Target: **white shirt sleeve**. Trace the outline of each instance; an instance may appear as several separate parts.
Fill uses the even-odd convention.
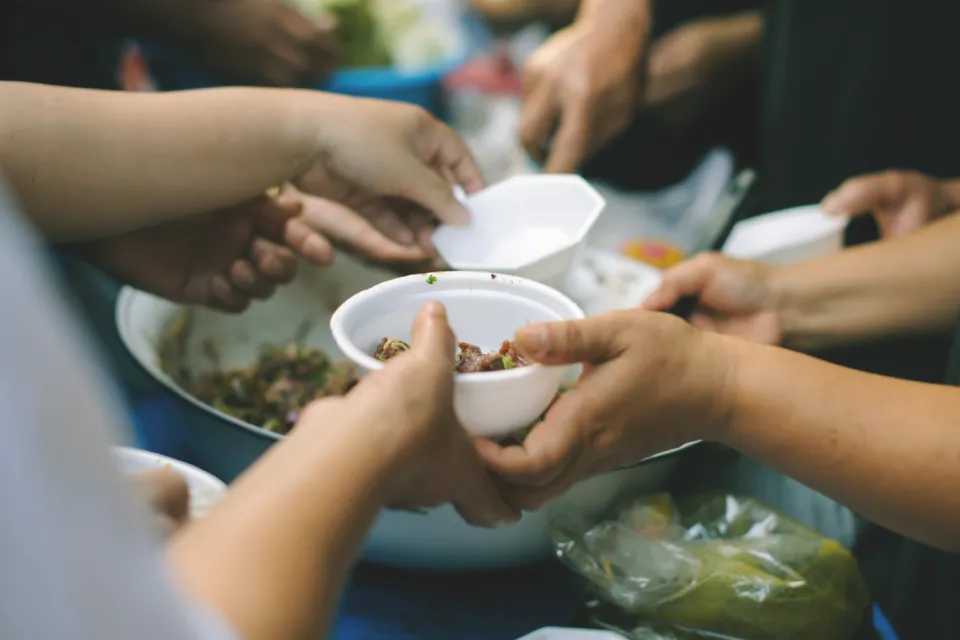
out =
[[[236,636],[218,618],[180,594],[164,563],[161,544],[150,532],[145,510],[117,469],[108,447],[122,440],[118,411],[98,364],[54,286],[36,239],[16,213],[0,187],[0,419],[0,626],[2,640],[235,640]]]

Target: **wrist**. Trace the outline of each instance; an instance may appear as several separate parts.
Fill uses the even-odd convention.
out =
[[[285,95],[278,97],[278,103],[282,102],[286,106],[278,123],[278,138],[294,165],[291,182],[302,176],[319,163],[326,165],[335,152],[336,144],[331,137],[331,126],[343,121],[344,115],[343,102],[352,99],[327,93],[305,90],[281,90]]]
[[[696,349],[697,363],[700,373],[694,372],[701,380],[701,416],[691,422],[699,425],[699,429],[692,439],[712,441],[721,441],[727,431],[736,411],[737,389],[740,365],[740,346],[744,341],[712,332],[701,332],[701,340]]]
[[[638,43],[646,42],[650,34],[652,26],[652,0],[582,0],[574,24],[579,28],[595,29],[603,33],[615,32],[620,33],[624,32],[632,34],[636,39]]]

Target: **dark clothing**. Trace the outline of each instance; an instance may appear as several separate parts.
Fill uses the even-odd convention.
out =
[[[628,131],[591,158],[583,168],[583,175],[608,181],[623,189],[634,190],[653,190],[677,183],[685,177],[707,150],[715,146],[729,147],[740,164],[753,164],[758,100],[755,83],[749,78],[719,98],[714,108],[696,125],[682,130],[668,127],[650,115],[638,115]],[[654,3],[653,39],[657,39],[680,25],[699,18],[726,15],[762,8],[765,0],[673,0]]]
[[[862,173],[894,168],[912,169],[943,177],[960,175],[960,122],[952,79],[958,58],[954,44],[960,17],[960,4],[899,0],[777,0],[769,3],[763,94],[764,111],[760,170],[765,211],[816,202],[847,178]],[[858,542],[856,551],[873,594],[904,640],[931,640],[960,638],[960,613],[955,596],[960,579],[960,557],[925,547],[884,530],[875,530]],[[875,372],[930,381],[941,380],[950,343],[947,338],[934,336],[824,354],[829,360]],[[849,244],[875,239],[875,228],[866,218],[848,229]],[[957,343],[952,382],[960,383],[960,347]]]
[[[66,86],[106,89],[118,89],[115,73],[122,48],[122,39],[105,25],[90,2],[70,2],[66,0],[0,0],[0,79]]]

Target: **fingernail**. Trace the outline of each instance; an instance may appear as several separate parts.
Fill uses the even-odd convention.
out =
[[[519,330],[517,337],[522,343],[525,351],[532,356],[542,355],[547,351],[549,342],[547,327],[542,324],[538,325],[530,325]]]
[[[445,309],[443,305],[439,302],[435,301],[428,301],[424,306],[424,312],[429,315],[436,316],[443,316],[445,313]]]

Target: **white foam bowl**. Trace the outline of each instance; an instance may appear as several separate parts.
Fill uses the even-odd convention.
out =
[[[398,338],[409,343],[413,321],[421,307],[428,301],[438,301],[445,305],[450,324],[458,340],[477,345],[485,351],[497,350],[504,340],[512,339],[517,330],[528,324],[578,319],[585,317],[579,306],[562,293],[534,281],[509,275],[486,272],[441,272],[433,274],[419,274],[386,281],[351,297],[336,310],[330,320],[331,331],[339,349],[363,371],[374,371],[390,365],[372,357],[383,338]],[[454,408],[461,425],[474,436],[501,437],[528,426],[537,420],[558,393],[565,371],[563,367],[546,367],[536,364],[503,371],[455,374]]]
[[[587,181],[576,175],[531,174],[512,177],[462,199],[473,217],[467,226],[442,225],[433,233],[433,240],[441,257],[453,269],[463,271],[486,271],[520,276],[556,287],[562,287],[587,235],[605,208],[605,199]]]
[[[127,474],[137,474],[159,469],[170,468],[181,476],[188,484],[190,504],[190,517],[194,519],[203,517],[225,493],[227,488],[224,483],[212,475],[190,464],[162,455],[139,449],[127,447],[115,447],[114,452],[121,471]]]
[[[829,216],[817,205],[810,205],[766,214],[738,222],[723,248],[723,253],[737,259],[754,260],[777,264],[790,264],[809,260],[840,251],[843,247],[843,234],[849,218]]]

